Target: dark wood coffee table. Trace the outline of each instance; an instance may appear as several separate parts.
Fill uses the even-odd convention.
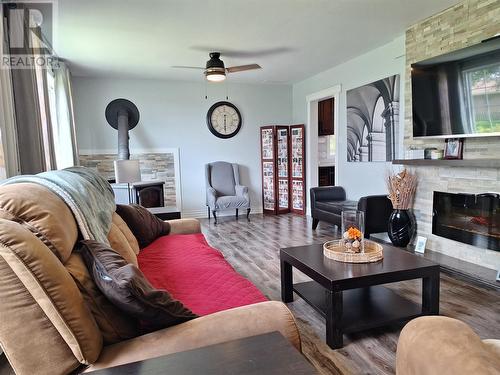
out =
[[[318,373],[309,362],[278,332],[272,332],[266,334],[240,339],[187,351],[181,352],[93,372],[92,375],[162,375],[166,374],[187,375],[197,375],[201,374],[208,375],[233,374],[244,375],[270,375],[287,374],[310,375]]]
[[[326,318],[326,342],[333,350],[343,347],[343,334],[361,331],[404,321],[423,315],[439,315],[440,266],[428,260],[392,246],[384,246],[384,259],[374,263],[355,264],[338,262],[324,257],[322,244],[280,249],[281,271],[281,292],[283,302],[292,302],[294,291]],[[422,305],[415,303],[380,285],[412,279],[422,279]],[[310,277],[313,281],[293,284],[292,266]]]

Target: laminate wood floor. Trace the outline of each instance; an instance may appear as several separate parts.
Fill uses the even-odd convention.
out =
[[[265,294],[272,300],[280,300],[280,279],[279,248],[324,242],[332,237],[335,227],[321,222],[316,232],[311,230],[311,221],[301,216],[290,214],[276,216],[251,215],[248,222],[243,216],[237,221],[232,217],[220,217],[218,225],[214,225],[213,220],[201,219],[203,231],[209,243],[220,250],[237,271],[249,279]],[[287,304],[297,319],[303,342],[303,352],[321,374],[394,374],[396,345],[402,326],[395,326],[344,336],[344,348],[332,351],[325,343],[325,324],[323,318],[311,307],[297,297],[293,303]],[[441,278],[441,314],[459,319],[467,323],[483,338],[500,338],[500,292],[479,287],[443,274]],[[421,281],[407,281],[390,285],[392,289],[412,300],[421,302]],[[4,356],[0,356],[0,375],[11,375],[12,371],[6,362]],[[308,281],[307,277],[294,269],[294,281]]]
[[[279,248],[325,242],[333,237],[335,227],[321,222],[316,232],[312,230],[310,220],[302,216],[288,214],[277,216],[251,215],[249,222],[242,216],[238,221],[233,217],[220,217],[218,225],[214,225],[213,220],[202,219],[202,229],[208,241],[212,246],[221,250],[226,258],[237,271],[249,279],[265,294],[272,300],[280,300],[280,277]],[[398,337],[403,325],[392,326],[344,336],[344,347],[339,350],[332,350],[325,344],[325,323],[321,315],[296,295],[295,302],[287,304],[297,319],[303,342],[303,352],[318,370],[321,374],[395,374],[395,356]],[[452,277],[442,274],[440,310],[442,315],[459,319],[467,323],[483,338],[500,338],[500,293],[495,290],[486,289]],[[421,280],[412,280],[388,285],[391,289],[411,300],[421,303]],[[294,282],[307,281],[307,277],[294,269]]]

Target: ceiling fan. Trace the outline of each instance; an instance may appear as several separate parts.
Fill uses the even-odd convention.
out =
[[[218,82],[222,81],[226,79],[226,73],[233,73],[257,69],[261,69],[261,66],[257,64],[250,64],[230,67],[226,68],[223,61],[220,58],[220,52],[211,52],[209,54],[210,58],[207,62],[205,68],[201,67],[183,66],[172,66],[173,68],[196,69],[203,69],[207,80],[214,82]]]

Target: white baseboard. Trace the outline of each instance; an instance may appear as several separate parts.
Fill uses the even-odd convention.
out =
[[[181,218],[208,218],[207,208],[203,209],[197,210],[181,210]],[[218,217],[231,216],[235,216],[235,209],[223,211],[217,214]],[[251,214],[262,214],[262,207],[251,207]],[[244,210],[240,210],[239,215],[242,216],[246,215],[246,209],[242,209]]]

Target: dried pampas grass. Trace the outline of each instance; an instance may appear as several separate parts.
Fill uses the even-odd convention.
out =
[[[387,176],[387,182],[389,194],[388,197],[391,201],[394,209],[400,209],[407,210],[412,206],[417,184],[417,178],[416,174],[403,169],[401,172],[396,174]]]

